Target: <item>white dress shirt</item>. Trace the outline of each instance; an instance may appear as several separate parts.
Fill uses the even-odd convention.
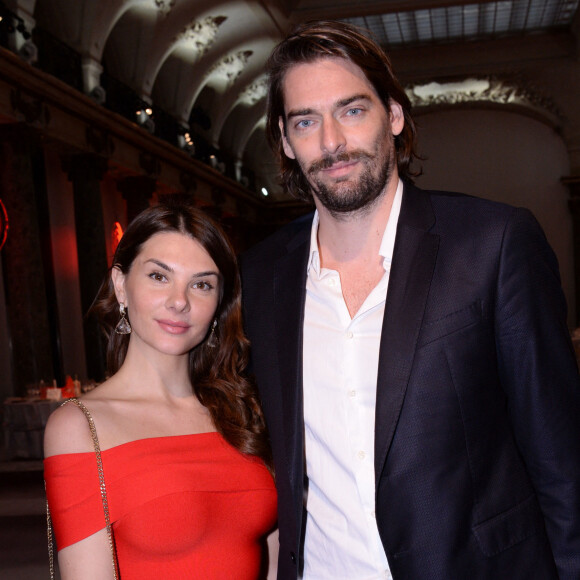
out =
[[[383,580],[392,578],[378,531],[375,515],[374,438],[376,391],[380,337],[397,224],[400,211],[403,187],[400,180],[379,250],[385,272],[377,286],[372,290],[355,316],[351,319],[342,294],[340,277],[337,271],[320,267],[317,237],[319,219],[317,212],[313,220],[306,290],[303,356],[303,375],[306,466],[309,485],[305,502],[307,513],[304,552],[303,580]]]

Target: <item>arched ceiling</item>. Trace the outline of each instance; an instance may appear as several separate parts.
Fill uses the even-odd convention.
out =
[[[290,22],[276,7],[269,7],[261,2],[233,0],[50,0],[6,0],[4,5],[22,19],[28,31],[40,28],[67,45],[82,57],[83,92],[102,99],[101,79],[103,71],[135,92],[144,103],[155,104],[179,122],[186,132],[190,128],[215,149],[225,151],[241,163],[243,159],[260,169],[264,157],[254,159],[243,150],[254,132],[261,127],[260,120],[264,113],[265,93],[264,63],[275,44],[281,39]],[[263,175],[256,180],[275,191],[277,186],[271,176]],[[229,123],[236,130],[224,131],[224,126]]]
[[[71,48],[80,56],[82,64],[82,90],[101,101],[107,97],[101,85],[103,72],[132,90],[143,103],[157,106],[179,123],[185,132],[190,130],[217,152],[225,152],[239,167],[247,166],[255,173],[258,192],[265,185],[278,198],[273,160],[267,149],[264,134],[266,83],[264,68],[267,57],[294,22],[314,18],[342,18],[370,27],[382,43],[393,51],[396,70],[409,85],[465,76],[474,71],[486,76],[515,68],[504,46],[498,44],[484,63],[473,42],[486,39],[483,28],[468,21],[478,9],[494,22],[509,8],[508,25],[489,33],[495,42],[504,42],[504,38],[517,33],[521,39],[526,31],[514,27],[519,21],[538,21],[534,50],[538,50],[538,33],[559,25],[572,37],[571,31],[578,28],[577,1],[557,0],[515,0],[511,2],[485,2],[478,4],[457,0],[382,1],[318,0],[4,0],[3,5],[19,17],[28,31],[40,28]],[[464,19],[461,31],[472,30],[467,34],[448,34],[448,38],[429,36],[429,30],[450,30],[454,10],[459,10]],[[471,43],[470,50],[447,58],[444,43]],[[556,9],[560,19],[544,26],[536,12],[542,8],[542,16]],[[465,55],[470,55],[480,63],[473,67]],[[393,42],[393,25],[397,28],[398,42]],[[441,51],[438,58],[432,49],[435,43]]]

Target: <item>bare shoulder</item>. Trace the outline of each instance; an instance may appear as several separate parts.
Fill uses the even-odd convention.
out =
[[[44,436],[44,447],[45,457],[61,454],[90,452],[94,450],[94,446],[87,418],[82,410],[75,403],[70,402],[62,405],[51,414],[46,426]],[[87,409],[97,424],[101,424],[106,418],[109,413],[110,400],[115,391],[116,380],[114,376],[83,396],[80,400]]]
[[[93,447],[88,422],[83,412],[74,403],[69,403],[59,407],[50,416],[46,425],[44,435],[44,449],[45,457],[49,457],[53,455],[72,453],[79,453],[92,451]]]
[[[80,401],[89,413],[93,421],[101,451],[135,439],[125,432],[131,429],[135,422],[131,413],[132,401],[126,397],[124,389],[120,387],[120,381],[114,376],[81,397]],[[50,416],[45,432],[45,456],[58,454],[90,452],[94,450],[94,445],[88,421],[82,409],[73,403],[69,403],[60,407]]]

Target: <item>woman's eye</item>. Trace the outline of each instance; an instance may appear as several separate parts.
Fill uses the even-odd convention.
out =
[[[160,282],[165,280],[165,276],[162,274],[158,272],[154,272],[149,275],[149,277],[152,279]]]
[[[207,291],[213,289],[213,285],[206,281],[200,281],[193,284],[193,288],[199,289]]]

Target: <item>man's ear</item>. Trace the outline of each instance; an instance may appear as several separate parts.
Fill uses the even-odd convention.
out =
[[[127,306],[125,287],[125,275],[118,266],[114,266],[111,270],[111,277],[113,284],[117,300],[119,303],[123,303]]]
[[[282,117],[279,117],[279,126],[282,142],[284,152],[286,156],[292,159],[295,159],[295,155],[287,139],[286,134],[284,121]]]
[[[405,121],[402,106],[397,102],[391,99],[389,106],[389,117],[391,124],[391,131],[394,136],[399,135],[403,130]]]

